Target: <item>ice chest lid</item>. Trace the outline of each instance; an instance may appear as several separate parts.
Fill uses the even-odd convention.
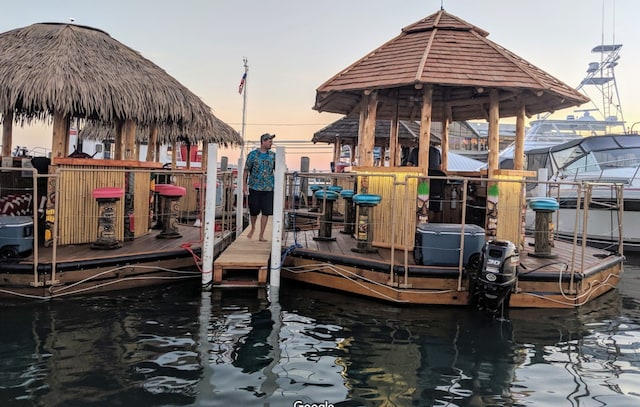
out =
[[[438,235],[440,234],[455,235],[460,235],[462,231],[463,225],[461,224],[433,223],[429,223],[425,224],[419,224],[417,227],[417,231],[421,233],[426,233]],[[464,234],[473,236],[478,235],[485,235],[485,229],[475,224],[464,224]]]
[[[7,227],[20,227],[34,224],[33,223],[33,218],[28,216],[16,216],[0,215],[0,228]]]

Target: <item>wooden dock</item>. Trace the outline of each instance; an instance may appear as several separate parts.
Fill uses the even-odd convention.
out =
[[[213,267],[213,282],[214,286],[225,287],[263,287],[267,285],[268,268],[271,249],[272,226],[272,222],[270,218],[265,231],[265,238],[269,241],[263,242],[258,241],[260,218],[258,218],[255,233],[251,240],[248,237],[250,227],[246,228],[238,238],[233,242],[227,248],[214,262]]]

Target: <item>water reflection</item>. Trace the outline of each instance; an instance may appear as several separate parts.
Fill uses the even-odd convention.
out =
[[[499,321],[463,308],[429,307],[399,307],[315,289],[283,285],[277,301],[269,302],[264,291],[227,291],[201,292],[198,286],[186,285],[36,304],[4,304],[0,309],[2,325],[0,332],[0,401],[3,405],[131,405],[292,406],[296,399],[308,403],[328,402],[343,406],[417,406],[630,405],[640,400],[639,389],[640,305],[640,271],[627,277],[620,289],[579,310],[511,310],[510,321]]]

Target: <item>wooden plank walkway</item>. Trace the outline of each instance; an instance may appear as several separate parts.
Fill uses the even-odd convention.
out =
[[[267,274],[270,254],[271,250],[272,220],[270,216],[265,232],[266,243],[258,241],[260,218],[257,221],[256,230],[252,239],[248,238],[250,227],[247,227],[235,241],[231,243],[223,253],[214,261],[213,268],[213,284],[222,287],[237,287],[266,286],[267,282]]]

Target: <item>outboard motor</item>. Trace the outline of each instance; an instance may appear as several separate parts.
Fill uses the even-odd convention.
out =
[[[471,275],[470,288],[470,303],[480,311],[487,311],[495,314],[499,311],[504,315],[504,310],[508,308],[511,294],[516,284],[517,270],[519,263],[519,252],[515,244],[509,241],[501,241],[495,240],[486,242],[482,250],[482,257],[478,269]]]

